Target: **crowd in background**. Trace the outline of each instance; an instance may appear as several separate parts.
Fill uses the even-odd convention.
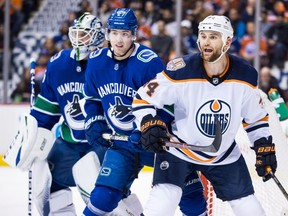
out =
[[[204,19],[207,15],[214,14],[224,15],[230,18],[234,29],[234,34],[232,46],[229,51],[230,53],[241,56],[253,65],[253,61],[258,53],[256,53],[255,37],[255,20],[256,0],[182,0],[183,11],[181,25],[181,55],[198,52],[198,48],[196,43],[198,32],[197,26],[200,21]],[[97,15],[102,21],[104,26],[113,9],[120,7],[127,7],[133,9],[139,21],[138,34],[137,41],[152,48],[161,58],[165,64],[171,59],[175,57],[175,51],[174,40],[177,32],[175,17],[175,0],[99,0]],[[262,0],[261,5],[260,42],[260,72],[259,87],[267,93],[271,87],[278,89],[284,99],[288,104],[288,89],[281,89],[279,86],[280,81],[271,75],[271,68],[276,67],[280,70],[285,70],[285,63],[288,59],[288,0]],[[51,38],[47,38],[43,46],[37,62],[36,79],[40,83],[50,57],[60,50],[71,46],[67,35],[69,26],[71,26],[74,19],[78,17],[85,12],[89,12],[94,13],[92,5],[92,0],[82,0],[77,11],[71,11],[67,14],[67,18],[60,26],[58,34]],[[21,30],[21,26],[26,24],[33,11],[36,11],[41,0],[11,0],[11,42],[10,47],[13,47],[13,42]],[[23,97],[25,91],[29,94],[29,84],[24,82],[31,82],[24,78],[29,75],[23,73],[23,78],[12,95],[14,102],[29,100],[29,96]],[[0,0],[0,61],[3,61],[3,46],[4,4],[5,0]]]

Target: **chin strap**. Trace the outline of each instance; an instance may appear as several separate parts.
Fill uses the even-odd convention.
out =
[[[134,42],[133,42],[128,50],[122,55],[117,55],[115,54],[113,49],[112,48],[110,41],[108,41],[108,48],[111,52],[112,54],[112,58],[115,59],[115,55],[117,57],[124,57],[133,47],[134,49]]]

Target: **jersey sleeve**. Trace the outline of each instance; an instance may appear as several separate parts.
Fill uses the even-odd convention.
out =
[[[258,89],[252,89],[246,93],[245,100],[243,104],[242,112],[243,120],[243,126],[246,131],[250,141],[252,144],[257,140],[263,137],[267,137],[270,135],[269,126],[268,119],[269,121],[269,116],[268,114],[261,103],[261,99],[260,94]]]
[[[45,75],[42,83],[40,89],[41,89],[39,94],[36,99],[35,103],[32,108],[30,114],[36,118],[38,123],[38,127],[43,127],[50,130],[59,120],[61,116],[61,111],[54,91],[52,86],[53,84],[53,76],[52,72],[53,68],[49,63],[47,67]]]
[[[177,84],[173,83],[173,80],[170,80],[166,73],[164,71],[157,74],[156,78],[150,81],[138,90],[136,95],[133,100],[132,106],[133,110],[133,114],[136,116],[135,122],[138,128],[140,128],[140,124],[142,119],[145,115],[151,114],[154,116],[156,115],[157,109],[163,109],[165,105],[173,105],[177,100]]]

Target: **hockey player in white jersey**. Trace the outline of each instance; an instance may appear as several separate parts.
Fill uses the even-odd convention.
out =
[[[254,194],[254,190],[245,161],[235,140],[235,136],[241,123],[246,131],[252,144],[251,148],[256,152],[256,170],[259,176],[265,181],[271,177],[266,170],[269,166],[275,173],[277,166],[274,144],[269,130],[268,115],[262,106],[257,88],[258,76],[257,71],[246,61],[236,56],[226,53],[230,47],[233,35],[233,29],[229,20],[226,16],[210,15],[199,23],[198,45],[200,53],[180,57],[170,61],[163,72],[158,74],[155,78],[139,89],[133,101],[133,113],[136,117],[136,123],[141,132],[141,138],[142,144],[145,148],[155,152],[163,151],[163,147],[169,139],[166,126],[156,113],[156,109],[161,108],[165,105],[174,105],[175,120],[171,133],[182,142],[197,146],[199,150],[194,150],[182,148],[170,148],[169,152],[191,163],[191,168],[198,170],[212,183],[217,197],[224,201],[228,201],[235,215],[240,216],[254,215],[261,216],[265,215],[264,211]],[[156,207],[160,196],[170,196],[165,191],[154,187],[149,202],[150,208]],[[222,139],[219,149],[207,149],[214,139],[218,142]],[[220,128],[222,137],[215,139],[216,133]],[[165,203],[169,207],[172,201]],[[202,152],[201,147],[207,147]],[[185,176],[176,176],[180,178],[185,178]]]
[[[81,110],[80,101],[83,97],[82,91],[84,85],[88,54],[102,47],[104,40],[104,30],[102,27],[102,22],[95,16],[89,13],[85,13],[79,17],[69,29],[69,38],[73,48],[62,50],[50,59],[46,72],[44,80],[41,86],[41,90],[30,113],[23,116],[21,122],[20,133],[16,136],[15,143],[5,156],[10,165],[15,166],[23,170],[29,169],[36,160],[48,160],[49,166],[37,170],[33,169],[32,187],[33,203],[35,198],[36,207],[40,215],[59,216],[75,216],[76,212],[73,203],[71,187],[77,186],[84,201],[88,202],[92,190],[103,158],[107,148],[97,145],[89,145],[86,139],[84,124],[85,117]],[[138,198],[133,195],[122,201],[111,215],[116,216],[130,216],[131,211],[126,204],[132,200],[134,212],[138,203]],[[60,129],[60,135],[53,143],[52,127],[59,121],[60,117],[64,117]],[[38,187],[41,181],[47,181],[46,188]],[[42,178],[44,176],[48,178],[52,175],[52,182]],[[142,211],[142,206],[139,205],[139,215]],[[48,196],[48,202],[45,202],[47,198],[47,193],[51,193]]]

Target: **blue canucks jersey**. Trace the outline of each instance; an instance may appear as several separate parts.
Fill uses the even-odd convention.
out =
[[[74,57],[76,52],[72,49],[65,50],[62,50],[51,58],[46,69],[45,76],[41,85],[41,90],[31,111],[31,115],[37,119],[39,127],[43,127],[51,130],[58,121],[62,115],[64,120],[62,124],[60,132],[62,138],[66,141],[74,143],[83,142],[87,142],[85,137],[84,122],[85,119],[80,108],[79,100],[83,98],[83,94],[82,94],[85,78],[85,72],[87,64],[87,61],[76,61]]]
[[[156,77],[156,74],[163,71],[164,66],[160,58],[151,49],[137,43],[135,43],[135,47],[133,52],[128,59],[120,61],[114,59],[110,50],[106,48],[94,52],[90,54],[86,73],[86,82],[84,86],[84,94],[86,99],[85,108],[88,118],[94,116],[104,115],[110,125],[116,133],[129,135],[135,127],[133,123],[135,118],[133,114],[131,105],[137,90],[143,85],[152,79]]]

